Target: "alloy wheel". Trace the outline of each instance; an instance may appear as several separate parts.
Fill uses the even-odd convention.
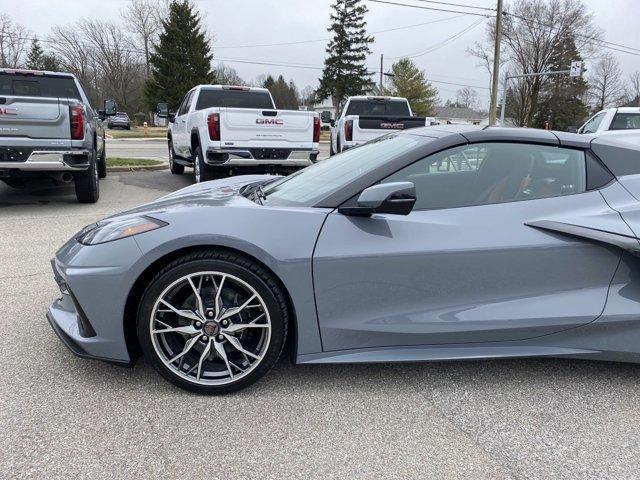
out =
[[[157,298],[149,320],[152,345],[160,360],[177,376],[198,385],[226,385],[237,381],[246,376],[260,364],[269,348],[272,327],[270,317],[264,300],[253,287],[241,279],[231,274],[213,271],[206,271],[186,275],[171,283]]]

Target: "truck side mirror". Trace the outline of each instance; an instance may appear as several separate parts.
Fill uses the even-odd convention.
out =
[[[335,120],[333,119],[331,119],[329,123],[330,123],[331,127],[335,127]]]
[[[111,100],[104,100],[104,112],[105,116],[111,116],[116,115],[117,111],[117,103],[113,100],[109,99]]]
[[[168,119],[170,123],[173,123],[175,120],[175,115],[176,117],[175,113],[168,113]]]
[[[156,113],[159,119],[160,118],[168,118],[169,114],[168,110],[168,105],[166,102],[162,102],[157,104],[156,109]]]
[[[323,123],[330,123],[331,121],[331,112],[326,110],[321,112],[321,119]]]
[[[104,121],[106,117],[105,112],[104,110],[99,110],[97,111],[99,119],[102,121]]]

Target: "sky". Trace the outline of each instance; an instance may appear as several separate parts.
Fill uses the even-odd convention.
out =
[[[283,75],[287,79],[293,79],[301,90],[308,85],[317,86],[325,54],[331,0],[195,0],[211,36],[214,59],[236,69],[242,78],[252,80],[262,74]],[[466,85],[477,90],[484,108],[488,105],[489,76],[478,60],[467,53],[467,49],[485,38],[487,21],[481,17],[376,3],[366,0],[369,11],[366,16],[368,30],[375,38],[367,64],[371,70],[380,70],[380,55],[384,54],[384,69],[388,70],[395,58],[417,54],[413,59],[438,89],[441,100],[455,99],[456,91]],[[0,0],[0,13],[5,13],[43,39],[55,24],[70,24],[83,17],[120,21],[120,13],[129,0]],[[640,49],[640,31],[637,20],[640,16],[640,0],[584,0],[587,7],[594,15],[594,23],[603,30],[606,41]],[[640,69],[640,56],[613,51],[626,75]],[[495,7],[495,0],[440,0],[480,7]],[[398,2],[456,10],[469,10],[413,0],[394,0]],[[279,66],[250,64],[242,61],[288,64]],[[305,42],[291,45],[255,46],[287,42]],[[458,33],[451,41],[443,42]]]

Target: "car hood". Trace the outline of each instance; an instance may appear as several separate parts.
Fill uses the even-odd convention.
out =
[[[263,183],[274,179],[274,175],[244,175],[195,184],[173,192],[154,201],[126,211],[108,218],[110,220],[126,216],[141,215],[159,215],[187,208],[202,207],[218,207],[236,203],[255,205],[254,203],[238,194],[239,190],[246,185]]]

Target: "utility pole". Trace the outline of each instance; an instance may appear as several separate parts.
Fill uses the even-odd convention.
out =
[[[499,78],[500,62],[500,49],[502,32],[503,0],[497,0],[497,8],[495,29],[494,50],[492,81],[490,106],[489,125],[495,125],[496,121]]]
[[[383,82],[384,68],[383,64],[384,60],[383,54],[381,54],[380,57],[380,68],[379,87],[380,91],[379,92],[380,95],[383,95]]]

